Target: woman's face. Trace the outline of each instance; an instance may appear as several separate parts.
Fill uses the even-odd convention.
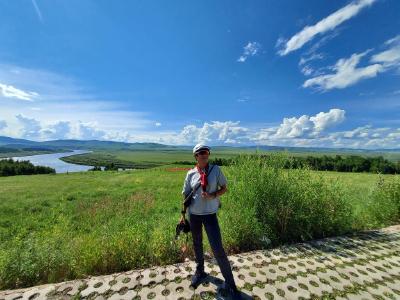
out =
[[[202,165],[206,165],[208,162],[209,156],[209,152],[207,150],[203,150],[201,151],[197,154],[196,155],[196,159],[198,163]]]

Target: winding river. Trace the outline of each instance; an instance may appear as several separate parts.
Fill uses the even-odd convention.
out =
[[[85,171],[93,167],[91,166],[83,165],[79,165],[65,162],[59,159],[62,157],[92,152],[93,151],[81,150],[73,150],[73,152],[54,153],[17,157],[11,157],[15,160],[28,160],[34,165],[48,166],[55,169],[57,173],[78,172]]]

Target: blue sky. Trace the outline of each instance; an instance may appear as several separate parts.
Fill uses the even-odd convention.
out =
[[[201,141],[214,145],[272,145],[383,148],[398,148],[400,144],[400,2],[396,0],[314,1],[90,1],[21,0],[12,1],[0,0],[0,135],[40,140],[75,138],[190,145]]]

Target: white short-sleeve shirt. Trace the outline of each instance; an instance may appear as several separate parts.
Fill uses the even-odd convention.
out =
[[[219,207],[219,197],[215,197],[214,199],[205,199],[201,196],[202,190],[201,185],[193,196],[192,202],[188,208],[190,214],[202,215],[216,213]],[[219,166],[210,164],[208,169],[212,171],[208,174],[207,181],[208,182],[206,190],[209,193],[213,193],[217,191],[219,187],[227,184],[227,180]],[[200,184],[200,175],[196,167],[188,171],[183,185],[182,194],[187,195],[196,187]],[[211,170],[212,166],[214,168]]]

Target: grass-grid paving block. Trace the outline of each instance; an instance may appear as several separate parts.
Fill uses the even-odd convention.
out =
[[[364,281],[364,280],[368,280],[368,277],[365,276],[358,273],[353,267],[346,266],[337,270],[340,273],[344,274],[349,277],[349,281],[353,282],[351,283],[356,283],[362,285],[363,285]]]
[[[352,293],[346,294],[346,298],[349,300],[369,300],[374,299],[371,294],[367,293],[369,292],[361,291],[356,292],[358,293]]]
[[[342,290],[343,288],[343,281],[344,283],[345,279],[341,278],[339,274],[335,271],[333,271],[329,270],[327,273],[317,272],[316,276],[319,278],[319,282],[327,282],[331,287],[335,289]]]
[[[241,268],[246,265],[248,264],[248,262],[246,258],[246,257],[239,255],[233,257],[229,257],[230,260],[232,260],[234,265],[240,268]]]
[[[321,296],[325,293],[331,293],[332,291],[332,287],[328,285],[321,283],[319,279],[316,275],[310,274],[308,274],[307,277],[297,277],[296,279],[296,283],[297,281],[299,287],[301,288],[300,284],[308,287],[308,291],[312,294],[316,295]]]
[[[385,283],[387,287],[388,287],[394,292],[395,290],[399,292],[400,293],[400,280],[397,280],[395,279],[390,281],[386,280]],[[400,294],[398,294],[397,294],[396,298],[400,298]]]
[[[243,274],[245,276],[244,281],[252,285],[256,283],[258,279],[259,280],[264,280],[265,277],[264,276],[261,278],[257,279],[257,270],[251,269],[249,270],[243,270],[241,274]]]
[[[161,284],[157,284],[159,285],[149,286],[145,286],[137,293],[141,298],[142,299],[165,299],[165,297],[162,293],[162,292],[165,288],[166,287]]]
[[[171,282],[167,287],[170,292],[171,292],[166,299],[170,300],[176,300],[182,297],[186,299],[190,299],[194,294],[194,289],[190,287],[190,281],[186,280],[182,282],[178,284],[179,283]],[[141,298],[144,299],[148,299],[146,298]]]
[[[384,260],[388,262],[392,267],[400,267],[400,263],[397,256],[387,256],[389,257],[385,257]],[[399,250],[400,252],[400,247],[398,248]]]
[[[237,272],[239,273],[233,273],[233,275],[236,285],[240,287],[243,287],[247,280],[247,276],[242,273],[242,271]]]
[[[106,281],[102,278],[103,279],[99,279],[99,277],[91,277],[87,282],[88,287],[81,291],[81,295],[82,297],[86,297],[91,294],[91,293],[96,292],[99,294],[101,294],[108,290],[109,289],[111,289],[110,284],[109,286],[108,282],[113,279],[109,279]]]
[[[137,294],[137,292],[133,290],[126,290],[122,293],[124,294],[116,293],[115,293],[109,297],[106,297],[107,300],[118,300],[123,299],[130,300],[134,298]],[[101,295],[99,296],[104,296],[102,295]]]
[[[257,286],[253,287],[252,291],[250,292],[246,290],[242,290],[242,294],[246,294],[246,295],[250,294],[254,297],[255,296],[259,297],[261,299],[280,299],[278,300],[287,299],[283,297],[278,295],[276,292],[276,288],[274,286],[268,285],[267,287],[261,288]]]
[[[250,258],[251,256],[251,262],[252,262],[255,263],[253,262],[262,263],[260,262],[264,259],[259,250],[254,250],[256,251],[249,252],[251,253]]]
[[[383,260],[378,260],[378,261],[370,265],[373,265],[373,269],[377,272],[381,272],[381,273],[386,275],[386,277],[389,273],[388,271],[392,270],[384,265],[387,263]]]
[[[271,265],[262,269],[266,274],[266,278],[270,280],[277,280],[278,276],[278,265]]]
[[[260,299],[275,300],[279,300],[288,299],[284,297],[281,291],[283,290],[278,290],[276,286],[271,284],[265,284],[264,288],[262,288],[263,293],[264,295],[265,296]],[[257,290],[259,289],[257,286]],[[254,290],[256,287],[253,289]]]
[[[279,262],[278,265],[278,270],[283,272],[278,272],[278,275],[285,276],[285,277],[289,275],[287,274],[295,274],[297,271],[297,265],[293,264],[293,261],[290,261],[286,262]]]
[[[217,294],[218,288],[222,286],[222,284],[216,284],[208,280],[205,280],[196,288],[194,292],[201,297],[203,296],[203,297],[207,295],[210,297],[213,294]]]
[[[53,287],[49,285],[43,285],[41,286],[33,287],[25,291],[22,295],[22,299],[33,299],[33,297],[35,297],[34,299],[46,299],[46,297],[45,295],[55,289]]]
[[[166,279],[170,281],[172,281],[177,277],[183,278],[183,275],[182,268],[180,268],[174,265],[169,265],[165,267],[165,268],[162,272],[163,277],[164,275],[164,279]]]
[[[358,274],[362,274],[368,277],[373,280],[383,280],[383,278],[388,276],[388,274],[384,272],[379,271],[369,265],[364,265],[366,266],[359,266],[355,267],[355,271],[356,270]],[[365,274],[366,273],[368,274]]]
[[[382,257],[376,258],[378,257],[370,257],[372,258],[368,260],[368,266],[372,268],[377,267],[375,266],[381,267],[384,262],[384,258]],[[392,255],[391,257],[393,257]]]
[[[11,294],[7,294],[3,293],[0,292],[0,299],[3,300],[8,300],[21,299],[23,294],[23,292],[15,292]]]
[[[298,299],[299,297],[308,298],[310,297],[310,293],[309,290],[300,287],[297,281],[297,280],[292,279],[288,279],[286,282],[282,283],[275,283],[275,286],[280,288],[284,290],[285,292],[285,298],[290,299]]]
[[[143,276],[140,280],[140,283],[143,285],[147,285],[151,282],[161,282],[164,277],[162,274],[162,271],[155,268],[151,269],[146,269],[141,272],[142,277]]]
[[[70,281],[64,282],[55,286],[55,291],[59,294],[70,295],[74,295],[78,293],[81,286],[86,286],[88,280],[73,280],[75,281]]]
[[[373,286],[369,286],[366,288],[368,292],[372,295],[376,295],[380,296],[384,299],[390,299],[387,295],[391,295],[395,298],[391,298],[394,299],[396,299],[396,295],[389,287],[381,285],[377,285]],[[399,297],[398,295],[397,297]]]

